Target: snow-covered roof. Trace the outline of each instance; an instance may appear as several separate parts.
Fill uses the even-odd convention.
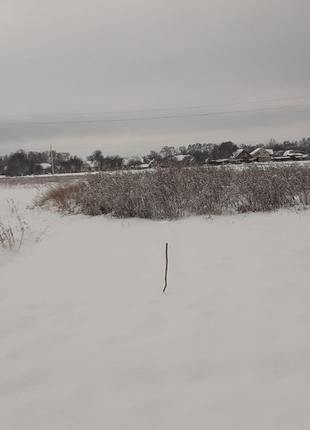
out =
[[[178,161],[183,161],[185,159],[190,157],[191,156],[187,154],[183,155],[185,154],[180,154],[176,155],[172,158]]]
[[[123,159],[123,165],[126,166],[131,163],[141,163],[141,165],[144,161],[142,157],[140,156],[133,156],[131,157],[127,157]]]
[[[87,160],[86,159],[86,163],[89,167],[94,168],[96,167],[96,162],[95,161]]]
[[[240,148],[236,150],[232,155],[235,157],[241,154],[244,150],[243,148]]]
[[[293,150],[288,150],[286,151],[285,151],[283,155],[286,156],[294,156],[303,157],[307,157],[307,155],[301,152],[300,152]]]
[[[40,167],[44,170],[50,169],[51,168],[51,164],[49,163],[39,163]]]
[[[150,163],[142,163],[144,164],[140,164],[136,167],[139,169],[146,169],[150,167]]]
[[[257,155],[261,152],[264,152],[266,154],[271,155],[266,148],[262,147],[259,147],[257,148],[250,153],[253,156]]]
[[[249,152],[244,149],[244,148],[240,148],[238,149],[231,155],[235,158],[239,156],[239,155],[243,153],[243,152],[247,153]]]

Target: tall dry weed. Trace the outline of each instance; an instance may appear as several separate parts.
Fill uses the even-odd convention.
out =
[[[42,205],[52,202],[65,212],[72,207],[79,212],[90,215],[108,214],[120,218],[136,217],[154,219],[171,219],[191,215],[208,215],[247,212],[267,211],[296,206],[304,207],[310,204],[310,169],[303,166],[290,166],[284,167],[274,166],[262,167],[252,165],[239,170],[231,167],[174,168],[136,173],[128,172],[119,172],[112,174],[104,173],[90,176],[84,181],[75,185],[57,187],[47,192],[40,201]]]
[[[19,250],[25,238],[25,234],[29,227],[27,222],[21,216],[14,201],[8,202],[9,208],[9,219],[6,221],[0,220],[0,247],[4,249],[15,250]]]

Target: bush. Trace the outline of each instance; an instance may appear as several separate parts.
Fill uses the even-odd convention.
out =
[[[41,198],[41,206],[51,201],[62,210],[67,211],[73,208],[78,212],[91,215],[109,214],[116,217],[123,218],[134,217],[156,219],[168,219],[177,218],[189,215],[208,215],[245,212],[268,211],[288,207],[310,205],[310,169],[302,166],[292,166],[278,167],[264,166],[260,167],[252,165],[241,169],[230,167],[185,168],[181,169],[163,169],[152,172],[142,172],[138,173],[126,172],[107,174],[90,175],[84,182],[72,185],[57,187],[50,190]]]

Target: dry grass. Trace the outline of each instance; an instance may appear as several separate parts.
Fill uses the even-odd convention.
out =
[[[85,181],[78,184],[56,187],[48,191],[41,199],[40,204],[45,205],[51,202],[65,212],[78,212],[91,215],[109,214],[121,218],[136,217],[154,219],[168,219],[177,218],[189,215],[208,215],[232,213],[266,211],[297,206],[306,207],[310,202],[310,168],[301,166],[275,167],[270,166],[266,167],[250,166],[241,170],[228,167],[216,168],[164,169],[153,172],[129,173],[102,174],[87,177]]]
[[[4,249],[15,250],[19,250],[24,240],[25,234],[28,228],[28,224],[21,217],[14,202],[9,202],[10,221],[6,222],[0,220],[0,247]]]
[[[81,189],[80,184],[78,183],[67,184],[55,185],[51,187],[42,195],[37,199],[36,204],[39,206],[45,206],[48,204],[55,206],[62,211],[68,213],[73,213],[75,212]]]

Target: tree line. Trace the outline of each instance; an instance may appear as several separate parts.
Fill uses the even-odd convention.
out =
[[[26,152],[21,150],[4,156],[0,156],[0,174],[10,176],[38,175],[45,173],[73,173],[86,172],[92,170],[104,171],[105,170],[117,170],[123,168],[133,168],[145,163],[164,160],[168,164],[173,165],[177,156],[190,157],[192,165],[202,165],[208,160],[212,160],[228,158],[238,149],[237,145],[229,140],[220,144],[206,143],[196,143],[178,147],[166,145],[162,147],[160,151],[151,151],[147,154],[143,156],[129,157],[124,158],[117,155],[104,155],[101,150],[94,150],[85,160],[68,152],[47,151],[39,152],[34,151]],[[279,152],[283,151],[292,150],[310,154],[310,138],[304,138],[300,140],[278,142],[272,138],[265,147]],[[262,145],[241,145],[240,147],[250,152]]]

